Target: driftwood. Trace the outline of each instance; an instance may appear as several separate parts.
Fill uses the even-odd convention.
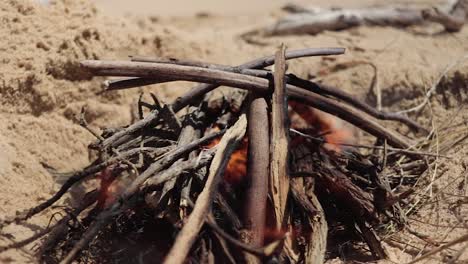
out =
[[[433,22],[441,24],[449,32],[460,31],[465,22],[468,10],[468,2],[465,0],[451,1],[443,6],[423,9],[419,8],[390,6],[374,7],[355,9],[345,9],[335,8],[327,9],[302,7],[293,4],[287,5],[284,9],[292,14],[288,15],[277,22],[276,24],[261,30],[247,33],[246,35],[260,33],[267,36],[276,35],[299,34],[316,34],[326,30],[336,31],[363,25],[382,26],[390,26],[401,27],[422,24],[426,22]]]

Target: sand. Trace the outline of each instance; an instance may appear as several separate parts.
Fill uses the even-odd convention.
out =
[[[194,59],[234,65],[256,57],[272,54],[280,43],[284,42],[289,48],[339,46],[347,48],[346,55],[338,57],[301,59],[290,63],[290,70],[303,77],[314,76],[365,99],[374,73],[368,65],[333,67],[339,64],[360,60],[370,61],[377,66],[379,82],[387,110],[397,111],[415,105],[448,65],[468,53],[468,27],[456,34],[436,34],[441,29],[435,25],[424,28],[412,28],[405,30],[390,28],[363,27],[339,32],[328,32],[315,36],[298,36],[257,38],[263,45],[250,44],[239,38],[240,34],[272,22],[282,14],[278,7],[281,1],[264,8],[267,2],[246,7],[247,1],[236,9],[211,1],[203,1],[193,9],[177,7],[178,1],[162,9],[151,6],[123,5],[123,1],[116,1],[114,9],[110,9],[110,1],[98,0],[97,7],[90,1],[60,0],[43,6],[36,1],[9,0],[0,2],[1,35],[0,46],[0,151],[0,218],[30,207],[50,196],[60,186],[41,164],[46,164],[60,171],[77,170],[90,162],[87,146],[94,138],[76,123],[76,116],[84,105],[87,109],[86,118],[93,128],[126,125],[132,120],[134,106],[140,92],[153,92],[164,101],[169,101],[189,88],[190,84],[183,82],[159,85],[98,95],[104,78],[91,78],[79,70],[78,61],[85,59],[124,59],[129,55],[143,55]],[[426,192],[434,197],[434,202],[425,206],[419,213],[411,217],[414,229],[439,241],[448,241],[468,231],[461,221],[467,222],[466,176],[468,147],[463,139],[451,148],[449,144],[458,136],[467,135],[468,60],[451,70],[439,86],[429,108],[421,115],[411,117],[428,127],[433,127],[438,133],[440,150],[445,146],[453,159],[439,161],[437,168],[433,168],[424,175],[423,182],[434,178],[435,182]],[[0,245],[24,238],[46,227],[51,214],[50,209],[24,225],[5,228],[0,237]],[[388,245],[392,261],[399,263],[409,260],[418,251],[405,243],[421,248],[431,246],[405,232],[400,238],[404,243]],[[32,244],[23,249],[0,254],[0,263],[35,262],[31,256]],[[387,122],[386,124],[412,137],[416,136],[398,124]],[[371,4],[383,1],[347,1],[345,5]],[[341,3],[321,0],[312,3],[328,5]],[[448,256],[445,252],[436,256],[434,263]],[[131,16],[121,16],[131,10]],[[435,1],[416,1],[420,4]],[[197,16],[202,11],[209,14]]]

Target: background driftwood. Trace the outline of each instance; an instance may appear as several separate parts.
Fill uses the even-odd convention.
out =
[[[450,0],[446,4],[436,7],[421,8],[393,6],[393,5],[386,6],[370,7],[351,9],[334,8],[326,9],[311,7],[304,7],[291,4],[286,6],[284,9],[291,13],[281,19],[275,24],[258,31],[250,32],[244,35],[248,35],[259,33],[269,36],[276,35],[301,34],[316,34],[326,30],[335,31],[363,25],[403,27],[422,24],[426,22],[433,22],[441,24],[449,32],[460,31],[465,22],[468,9],[468,0],[460,0],[456,1]]]

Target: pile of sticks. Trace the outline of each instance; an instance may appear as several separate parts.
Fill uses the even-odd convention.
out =
[[[124,79],[106,81],[106,91],[125,89],[158,83],[182,80],[202,83],[170,104],[161,104],[155,95],[152,103],[144,102],[141,96],[138,105],[140,119],[125,127],[105,129],[100,133],[89,128],[83,116],[80,120],[81,125],[95,135],[98,140],[89,146],[99,154],[97,159],[82,170],[60,175],[68,179],[55,195],[38,206],[0,222],[0,228],[10,224],[23,222],[52,206],[73,187],[92,177],[99,179],[100,186],[79,198],[80,204],[68,210],[65,216],[31,238],[3,247],[0,251],[21,247],[39,239],[38,255],[43,261],[51,263],[69,263],[78,259],[82,261],[93,259],[99,262],[151,262],[164,259],[164,263],[246,262],[253,263],[272,260],[313,263],[323,263],[328,254],[333,255],[333,245],[327,246],[328,236],[340,227],[355,240],[364,241],[375,259],[387,258],[379,237],[380,227],[390,222],[404,225],[399,203],[410,196],[411,188],[395,194],[394,187],[416,182],[417,178],[404,180],[389,172],[397,159],[401,170],[413,171],[413,175],[424,170],[425,161],[431,154],[411,150],[413,144],[410,139],[380,124],[377,120],[389,120],[401,123],[421,132],[426,130],[405,116],[380,111],[336,88],[312,82],[287,73],[286,60],[304,57],[338,55],[344,53],[343,48],[325,48],[288,51],[282,45],[275,55],[254,60],[236,67],[184,60],[132,57],[130,61],[82,61],[82,66],[96,76],[126,76]],[[379,146],[346,145],[342,142],[327,142],[318,128],[298,129],[290,127],[289,112],[305,113],[310,106],[347,121],[378,139]],[[247,166],[246,177],[233,182],[226,176],[235,164],[242,166],[243,158]],[[220,97],[213,96],[211,92],[221,85],[235,87]],[[331,143],[342,146],[342,151],[332,151],[325,146]],[[370,148],[366,155],[359,153],[360,148]],[[274,64],[273,70],[265,69]]]

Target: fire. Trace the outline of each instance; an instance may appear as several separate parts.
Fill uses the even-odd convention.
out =
[[[293,117],[291,127],[296,128],[304,127],[301,121],[305,122],[307,126],[312,126],[318,133],[322,135],[327,144],[323,146],[330,151],[340,152],[342,149],[341,143],[349,143],[352,138],[352,132],[348,129],[342,126],[337,118],[330,115],[309,107],[303,104],[293,101],[289,101],[289,106],[302,120]],[[125,184],[122,180],[115,180],[118,173],[117,166],[109,166],[96,176],[100,181],[100,195],[98,199],[98,207],[105,208],[115,200],[117,195],[121,192]],[[232,154],[225,171],[224,180],[228,183],[235,185],[241,183],[247,172],[248,140],[246,136],[238,149]],[[219,143],[219,139],[215,139],[206,147],[212,147]],[[293,139],[292,145],[298,144],[298,141]]]
[[[100,172],[97,176],[97,177],[100,181],[100,186],[98,199],[97,203],[97,207],[102,209],[106,208],[108,204],[112,202],[114,194],[112,189],[111,187],[116,178],[115,170],[115,166],[108,166]]]
[[[323,137],[326,143],[324,147],[328,150],[337,152],[341,152],[343,143],[350,143],[353,137],[352,132],[343,125],[336,117],[312,108],[300,103],[293,101],[289,101],[289,105],[293,111],[297,113],[307,124],[314,127]],[[294,119],[293,121],[293,129],[294,127]]]
[[[335,117],[294,101],[289,101],[289,105],[294,112],[298,114],[301,120],[293,117],[291,126],[294,128],[299,128],[302,126],[301,121],[305,122],[307,126],[312,126],[317,130],[318,134],[322,135],[326,143],[324,146],[329,151],[341,152],[342,148],[342,143],[350,143],[353,137],[352,132],[348,129]],[[224,176],[224,180],[229,183],[234,185],[240,183],[246,175],[247,171],[248,141],[247,137],[245,137],[241,145],[232,155],[228,163]],[[215,139],[206,147],[212,147],[219,143],[219,139]]]
[[[97,203],[97,207],[103,209],[107,208],[111,204],[113,203],[122,192],[130,183],[132,179],[131,175],[127,173],[122,174],[122,169],[117,165],[111,165],[102,170],[98,175],[97,173],[97,179],[100,180],[100,186],[98,199]]]
[[[227,165],[224,175],[224,180],[229,183],[235,185],[241,182],[247,172],[247,160],[248,152],[247,154],[248,145],[248,141],[245,136],[239,148],[233,152]],[[219,139],[215,139],[206,147],[212,147],[219,143]]]
[[[274,241],[279,240],[285,237],[285,235],[289,232],[286,232],[288,231],[283,229],[279,230],[273,227],[266,227],[264,231],[264,240],[266,243],[270,243]]]

